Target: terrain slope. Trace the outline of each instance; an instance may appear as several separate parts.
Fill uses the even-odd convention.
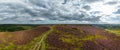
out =
[[[120,50],[120,37],[115,35],[115,34],[112,33],[101,28],[96,27],[89,25],[53,25],[49,26],[39,26],[35,28],[28,30],[19,31],[11,32],[0,32],[0,50]]]

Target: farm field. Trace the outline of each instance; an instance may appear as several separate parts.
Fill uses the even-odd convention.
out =
[[[0,50],[120,50],[120,29],[116,28],[118,29],[111,29],[112,27],[108,29],[109,28],[103,27],[105,28],[99,27],[97,27],[93,25],[48,25],[50,26],[44,25],[0,25]]]

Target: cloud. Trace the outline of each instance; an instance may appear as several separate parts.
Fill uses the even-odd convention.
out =
[[[113,13],[117,14],[120,14],[120,9],[119,9],[115,12]]]
[[[120,21],[116,19],[119,17],[115,17],[116,20],[110,19],[113,17],[109,17],[107,16],[107,18],[103,16],[109,15],[112,13],[113,13],[115,6],[113,6],[103,5],[106,3],[108,3],[108,2],[102,3],[104,2],[98,2],[100,1],[104,1],[102,0],[51,0],[53,1],[49,0],[17,0],[13,1],[15,0],[9,1],[11,0],[3,1],[5,0],[0,0],[1,1],[0,4],[0,21],[3,21],[1,22],[0,23],[17,23],[26,24],[31,23],[35,24],[39,23],[37,24],[47,23],[51,24],[52,23],[92,23],[107,22],[107,20],[111,20],[116,22],[117,21],[115,20]],[[113,4],[112,2],[110,3],[110,1],[109,4]],[[91,3],[93,4],[88,4]],[[105,20],[100,20],[103,19]]]
[[[118,3],[117,1],[111,1],[104,4],[114,5]]]
[[[61,4],[66,4],[67,2],[67,0],[63,0],[65,1]]]
[[[84,2],[91,3],[100,1],[104,1],[102,0],[84,0]]]
[[[112,15],[108,16],[105,16],[99,19],[103,22],[109,23],[112,24],[110,23],[115,24],[119,24],[120,22],[120,15]]]
[[[82,7],[84,8],[82,9],[90,10],[92,8],[88,5],[86,5]]]

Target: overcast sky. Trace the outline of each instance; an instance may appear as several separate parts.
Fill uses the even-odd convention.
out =
[[[7,23],[12,24],[120,24],[120,0],[0,0],[0,24],[9,24]]]

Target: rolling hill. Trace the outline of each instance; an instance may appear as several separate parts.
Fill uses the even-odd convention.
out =
[[[26,30],[23,30],[11,32],[0,32],[0,50],[120,50],[120,36],[116,36],[118,35],[111,33],[113,32],[106,31],[106,30],[102,28],[96,27],[89,25],[51,25],[49,26],[38,26],[38,27]]]

